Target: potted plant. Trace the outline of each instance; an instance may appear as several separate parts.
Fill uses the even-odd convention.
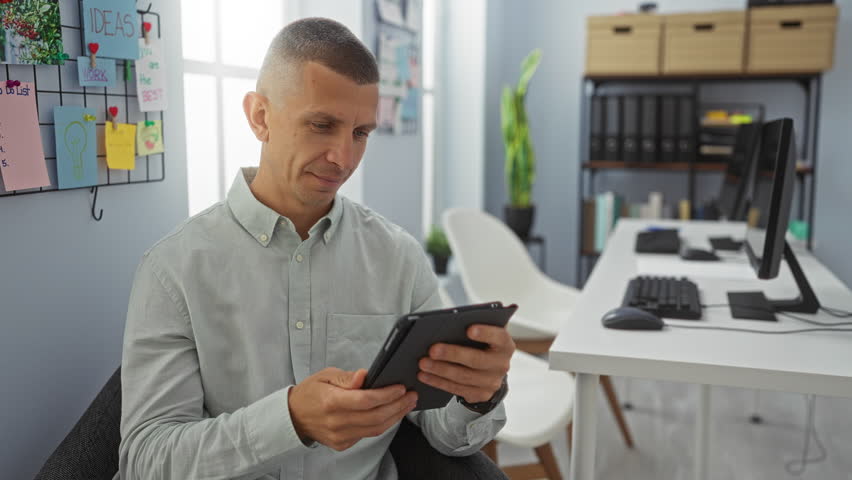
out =
[[[540,49],[535,49],[521,62],[521,74],[517,85],[514,89],[507,85],[503,89],[501,101],[501,124],[505,150],[505,172],[509,199],[509,203],[504,210],[505,219],[508,226],[522,239],[528,237],[533,221],[535,209],[531,201],[532,186],[535,179],[535,156],[530,137],[528,120],[525,108],[525,99],[529,82],[539,65],[542,53]]]
[[[441,228],[433,226],[428,234],[426,242],[426,251],[432,256],[436,273],[444,276],[447,272],[447,264],[452,252],[445,234]]]

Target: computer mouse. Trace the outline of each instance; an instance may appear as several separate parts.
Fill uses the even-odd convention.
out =
[[[659,330],[663,328],[665,324],[659,317],[654,314],[638,308],[630,307],[618,307],[606,313],[602,318],[602,325],[608,328],[634,330]]]
[[[719,261],[720,259],[716,254],[710,251],[692,248],[686,248],[681,250],[680,257],[685,260],[702,261]]]

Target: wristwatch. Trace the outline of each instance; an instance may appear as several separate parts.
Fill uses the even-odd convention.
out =
[[[507,376],[504,376],[501,386],[494,394],[491,399],[482,402],[470,403],[464,400],[464,398],[457,396],[458,401],[464,406],[470,410],[483,415],[488,413],[494,409],[504,399],[508,392]]]

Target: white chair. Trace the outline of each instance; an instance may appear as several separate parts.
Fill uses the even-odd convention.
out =
[[[549,278],[537,268],[520,239],[501,221],[489,214],[475,209],[453,208],[443,212],[442,221],[466,294],[472,303],[500,301],[505,304],[516,303],[519,308],[507,325],[507,329],[512,336],[520,350],[535,354],[547,352],[561,325],[571,314],[579,293],[575,288],[561,284]],[[633,448],[633,442],[610,378],[601,375],[601,384],[627,446]]]
[[[507,422],[494,441],[533,449],[540,463],[515,466],[500,467],[512,479],[547,477],[550,480],[560,480],[562,476],[554,456],[550,442],[561,431],[567,432],[568,445],[571,445],[573,404],[575,384],[573,376],[565,372],[550,370],[547,361],[519,350],[512,356],[508,380],[509,391],[504,401],[507,418]],[[493,442],[483,450],[499,465],[496,450],[496,444]]]
[[[509,390],[504,402],[507,418],[507,423],[494,440],[484,447],[483,451],[498,465],[497,442],[503,442],[510,445],[534,449],[540,463],[505,467],[501,469],[513,480],[545,477],[551,480],[561,480],[561,475],[550,444],[555,435],[561,431],[567,431],[568,444],[570,445],[575,382],[573,376],[565,372],[549,370],[548,362],[525,352],[516,350],[511,360],[508,381]],[[455,305],[444,288],[439,287],[439,295],[447,308]]]

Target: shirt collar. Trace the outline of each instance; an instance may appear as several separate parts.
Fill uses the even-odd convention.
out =
[[[237,174],[227,196],[227,201],[236,219],[244,229],[264,247],[268,246],[274,233],[277,222],[281,219],[286,219],[291,228],[294,228],[292,222],[257,200],[249,186],[257,174],[257,167],[243,167]],[[322,237],[325,243],[329,242],[338,226],[343,212],[343,201],[341,195],[336,195],[331,210],[323,217],[308,231],[312,235],[322,232]]]

